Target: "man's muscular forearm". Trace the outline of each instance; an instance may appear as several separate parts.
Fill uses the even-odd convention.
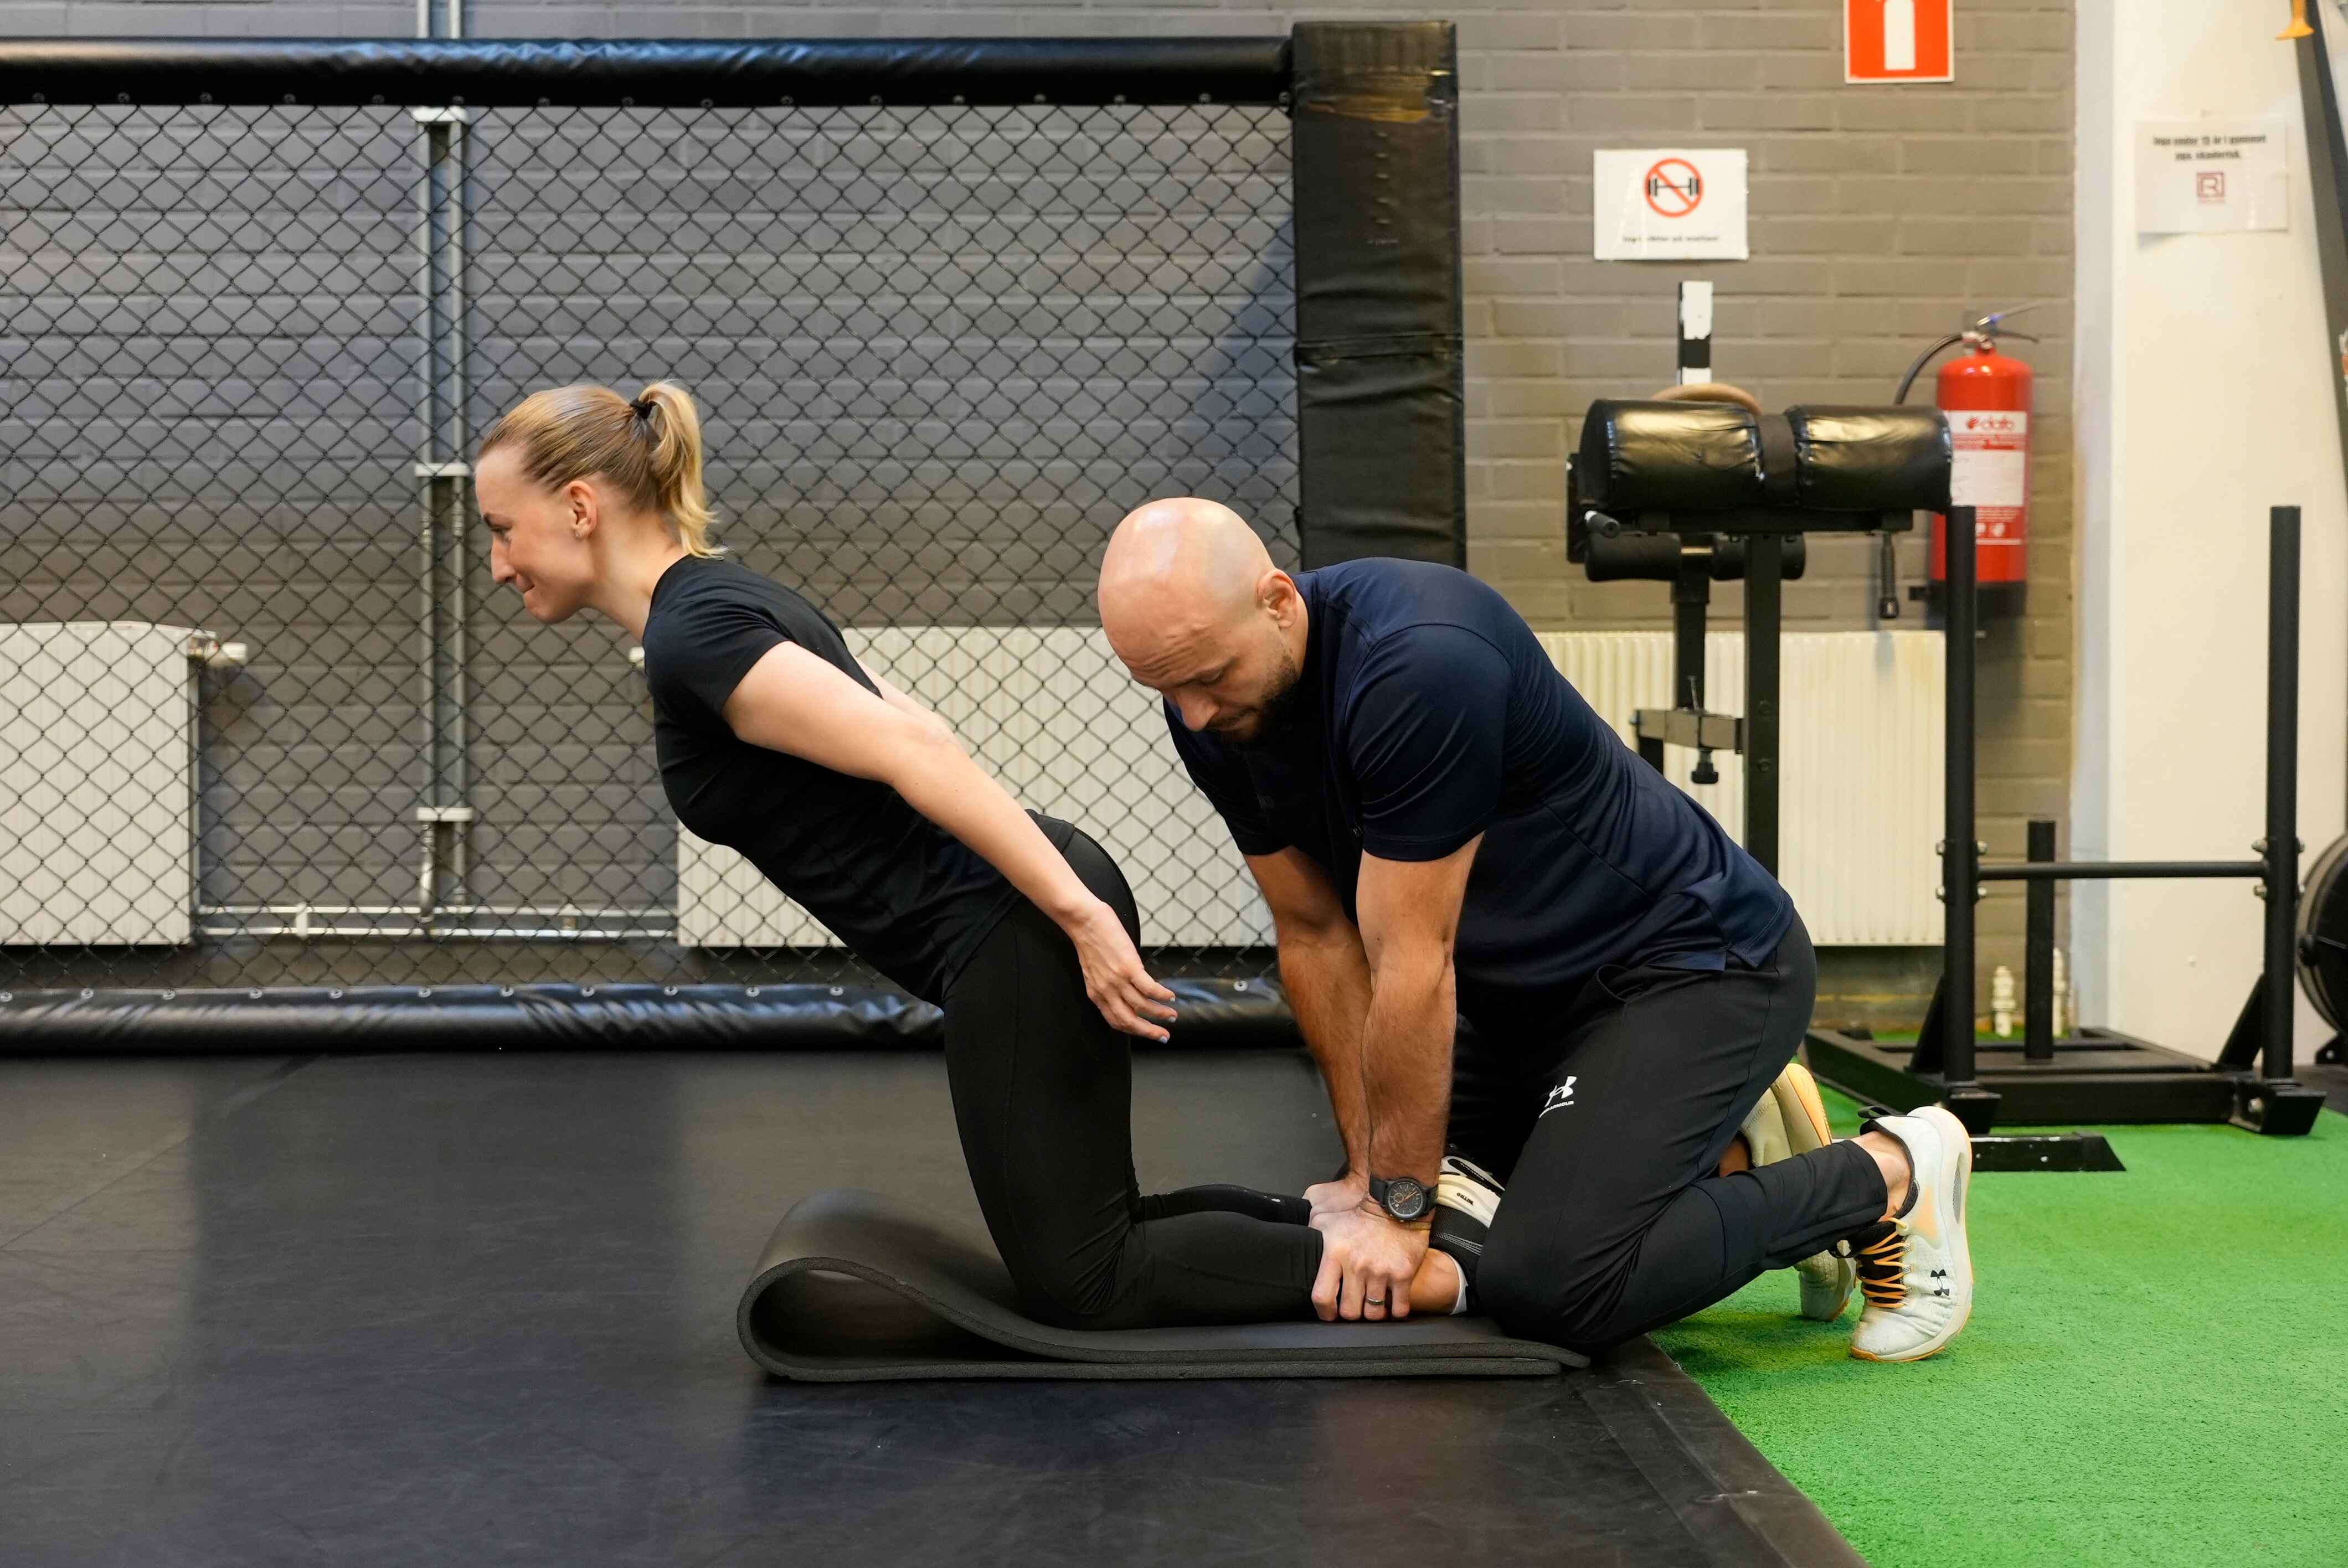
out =
[[[1450,1092],[1457,991],[1448,949],[1430,945],[1410,944],[1382,952],[1372,973],[1372,992],[1362,1037],[1361,1076],[1369,1122],[1368,1173],[1386,1178],[1409,1175],[1432,1184],[1442,1160]]]
[[[1466,881],[1480,836],[1437,861],[1393,862],[1364,855],[1357,918],[1341,922],[1359,938],[1369,996],[1355,1056],[1355,1077],[1369,1129],[1354,1177],[1313,1189],[1313,1225],[1323,1236],[1323,1265],[1313,1293],[1323,1317],[1407,1316],[1427,1245],[1428,1221],[1401,1224],[1361,1190],[1368,1179],[1410,1176],[1431,1185],[1438,1177],[1447,1114],[1456,1000],[1453,952]],[[1295,888],[1327,890],[1325,882],[1285,880],[1277,864],[1251,859],[1262,880],[1284,939],[1294,929],[1320,931],[1341,927],[1328,911],[1334,896],[1306,899]],[[1346,1081],[1341,1068],[1331,1075],[1333,1089]]]
[[[1362,1036],[1372,998],[1369,970],[1357,931],[1349,925],[1321,931],[1280,933],[1280,973],[1301,1032],[1326,1083],[1352,1176],[1365,1178],[1369,1122],[1362,1079]]]

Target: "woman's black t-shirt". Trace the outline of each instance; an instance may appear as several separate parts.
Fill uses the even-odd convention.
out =
[[[655,586],[643,641],[662,783],[679,822],[705,840],[733,847],[880,973],[920,999],[939,1002],[962,967],[1021,895],[981,856],[919,814],[891,788],[740,740],[723,719],[724,705],[756,662],[779,642],[794,642],[871,690],[871,682],[829,620],[803,598],[729,559],[687,557],[668,567]]]

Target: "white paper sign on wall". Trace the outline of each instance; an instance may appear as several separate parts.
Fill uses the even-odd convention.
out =
[[[1593,254],[1600,261],[1652,260],[1747,259],[1747,155],[1744,149],[1661,149],[1598,150],[1594,153]]]
[[[2281,119],[2203,120],[2137,123],[2137,206],[2138,232],[2158,234],[2287,230],[2289,122]]]

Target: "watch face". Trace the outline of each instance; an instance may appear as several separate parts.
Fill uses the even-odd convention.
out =
[[[1421,1216],[1426,1208],[1426,1193],[1423,1185],[1411,1177],[1397,1177],[1385,1184],[1385,1207],[1398,1219],[1414,1220]]]

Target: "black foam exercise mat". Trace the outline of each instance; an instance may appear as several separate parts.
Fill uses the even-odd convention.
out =
[[[870,1193],[839,1190],[817,1193],[794,1206],[774,1231],[736,1311],[740,1339],[752,1358],[772,1374],[797,1380],[841,1381],[986,1378],[1176,1379],[1251,1378],[1540,1377],[1587,1365],[1585,1358],[1556,1347],[1509,1337],[1482,1317],[1418,1317],[1390,1323],[1280,1322],[1237,1326],[1086,1331],[1052,1327],[1019,1312],[1008,1273],[984,1239]]]

